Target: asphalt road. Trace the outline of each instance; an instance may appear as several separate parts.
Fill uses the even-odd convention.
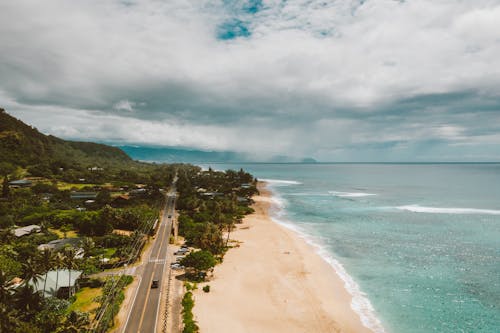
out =
[[[172,218],[167,216],[173,216],[175,205],[175,192],[172,191],[167,194],[166,205],[153,245],[148,262],[142,266],[142,270],[138,272],[141,280],[133,300],[133,305],[126,322],[123,332],[130,333],[152,333],[156,332],[156,326],[158,317],[161,298],[167,292],[162,290],[163,280],[166,276],[168,262],[167,261],[167,250],[170,232],[172,227]],[[151,288],[152,280],[158,280],[159,288]]]

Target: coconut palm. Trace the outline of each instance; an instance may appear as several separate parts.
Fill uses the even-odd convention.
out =
[[[10,286],[11,288],[12,284],[9,280],[7,275],[1,270],[0,271],[0,303],[4,303],[7,304],[9,299],[11,295],[11,291]]]
[[[58,287],[59,269],[63,267],[64,257],[64,256],[61,252],[57,252],[55,255],[54,260],[54,265],[56,269],[56,280],[55,293],[57,293]]]
[[[84,237],[80,242],[80,247],[83,249],[84,253],[85,254],[83,254],[85,258],[89,257],[95,247],[95,242],[89,237]]]
[[[41,250],[40,261],[41,266],[45,272],[45,276],[43,290],[43,297],[45,297],[46,286],[48,273],[52,268],[54,265],[54,254],[52,250],[48,249]]]
[[[41,298],[39,293],[34,290],[33,285],[25,284],[15,289],[14,298],[14,302],[18,309],[22,310],[23,313],[28,316],[40,309],[41,305]]]
[[[68,298],[71,297],[71,270],[75,268],[76,268],[77,264],[76,257],[75,259],[76,254],[76,250],[73,247],[69,246],[64,249],[64,256],[63,263],[65,268],[68,269],[69,274],[68,277]]]
[[[22,266],[22,277],[24,280],[23,284],[27,286],[30,281],[32,281],[36,288],[38,284],[38,283],[41,279],[42,273],[41,268],[36,259],[30,258],[28,258],[24,264]]]

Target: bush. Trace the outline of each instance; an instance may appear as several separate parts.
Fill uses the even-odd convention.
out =
[[[184,294],[184,296],[181,303],[183,308],[182,313],[184,327],[182,333],[195,333],[199,332],[199,328],[194,320],[194,316],[193,315],[192,310],[194,306],[193,294],[189,291]]]
[[[210,292],[210,285],[207,285],[203,287],[202,290],[206,293]]]

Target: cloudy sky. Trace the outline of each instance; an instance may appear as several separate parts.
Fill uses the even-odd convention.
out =
[[[17,0],[0,2],[0,107],[45,132],[65,138],[124,144],[183,147],[210,150],[243,152],[261,159],[274,155],[306,156],[327,161],[500,161],[500,0],[233,0],[139,0],[31,1]]]

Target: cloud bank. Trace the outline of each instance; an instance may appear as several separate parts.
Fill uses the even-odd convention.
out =
[[[310,156],[327,161],[500,160],[500,4],[499,0],[391,0],[187,1],[170,0],[116,1],[19,1],[0,3],[0,42],[0,103],[10,112],[46,132],[67,138],[109,142],[238,151],[264,157],[279,154]]]

